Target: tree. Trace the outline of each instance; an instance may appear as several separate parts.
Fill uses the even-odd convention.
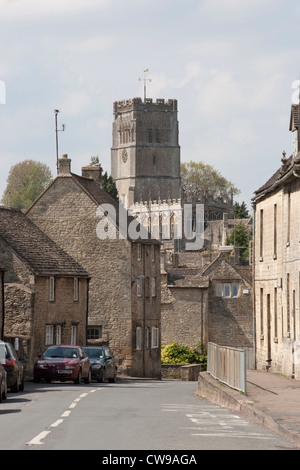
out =
[[[233,207],[234,217],[237,219],[249,218],[250,217],[249,212],[246,205],[244,201],[240,204],[237,202],[234,203]]]
[[[245,224],[241,223],[237,224],[226,241],[226,246],[231,245],[235,247],[240,248],[240,257],[242,260],[246,260],[249,256],[249,242],[252,238],[252,229],[248,230],[247,231]]]
[[[2,198],[1,203],[7,206],[23,209],[27,209],[31,204],[41,193],[52,180],[52,175],[49,167],[42,163],[31,160],[26,160],[11,167],[7,180],[7,185]]]
[[[113,176],[108,176],[108,174],[106,171],[102,177],[102,188],[108,192],[114,199],[118,200],[118,191],[115,183],[112,177]]]
[[[187,198],[195,197],[201,199],[208,195],[212,196],[214,198],[221,197],[229,199],[234,195],[238,195],[240,191],[229,181],[220,174],[213,166],[200,162],[198,163],[191,161],[190,162],[181,164],[181,173],[182,187]]]

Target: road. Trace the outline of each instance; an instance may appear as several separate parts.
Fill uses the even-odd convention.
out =
[[[0,450],[90,450],[107,451],[153,450],[162,451],[239,450],[276,450],[293,448],[289,443],[277,435],[257,425],[240,415],[214,405],[195,396],[196,383],[166,380],[161,381],[120,379],[116,384],[99,384],[95,383],[75,385],[71,383],[34,384],[26,381],[24,392],[17,394],[9,393],[6,401],[0,404]]]

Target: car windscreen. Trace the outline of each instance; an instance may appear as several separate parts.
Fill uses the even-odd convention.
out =
[[[104,358],[104,349],[100,348],[84,348],[85,351],[89,358],[93,359]]]
[[[75,348],[53,347],[47,349],[43,355],[44,357],[59,358],[77,358],[78,356],[78,350]]]

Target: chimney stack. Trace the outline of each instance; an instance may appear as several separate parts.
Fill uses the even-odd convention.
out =
[[[58,161],[58,175],[63,175],[70,174],[71,172],[71,159],[68,158],[68,154],[63,154],[61,158]]]
[[[90,165],[83,167],[82,168],[82,177],[90,178],[94,180],[98,183],[100,184],[102,179],[102,169],[101,165],[95,164],[97,165]]]

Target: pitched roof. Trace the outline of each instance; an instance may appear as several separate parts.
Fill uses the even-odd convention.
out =
[[[59,247],[43,232],[25,215],[19,209],[11,209],[0,207],[0,243],[2,242],[36,275],[45,276],[49,275],[67,277],[88,277],[88,273],[75,260]]]
[[[271,177],[268,181],[257,190],[253,193],[256,195],[260,195],[258,194],[263,193],[271,189],[277,183],[284,178],[284,177],[289,175],[290,171],[293,167],[294,163],[294,158],[292,154],[282,165]]]

